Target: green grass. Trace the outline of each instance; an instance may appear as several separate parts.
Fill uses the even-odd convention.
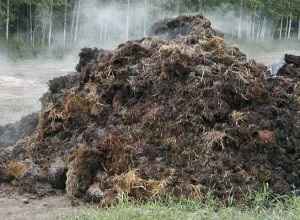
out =
[[[277,196],[270,198],[271,194],[265,189],[260,192],[251,192],[247,195],[247,199],[241,204],[232,205],[230,197],[226,203],[209,198],[209,197],[203,200],[178,199],[170,198],[165,202],[160,201],[150,202],[143,204],[131,201],[126,197],[122,197],[117,205],[113,207],[104,209],[88,208],[75,211],[65,219],[70,220],[97,220],[101,219],[106,220],[116,219],[125,220],[129,220],[133,219],[138,220],[150,220],[154,219],[161,220],[165,220],[182,219],[186,220],[203,219],[238,219],[236,220],[245,219],[255,220],[260,219],[267,220],[282,219],[295,220],[300,219],[300,198],[294,196],[288,197]]]

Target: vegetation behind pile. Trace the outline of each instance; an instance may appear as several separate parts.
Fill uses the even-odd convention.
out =
[[[80,73],[54,79],[50,82],[49,90],[42,99],[43,107],[35,134],[5,151],[1,164],[9,164],[0,170],[19,180],[21,188],[34,193],[51,193],[54,188],[65,189],[70,196],[84,197],[87,201],[111,202],[119,191],[137,199],[146,200],[170,194],[197,198],[203,196],[210,188],[214,189],[213,193],[221,199],[231,195],[238,200],[243,199],[248,188],[257,189],[268,183],[272,192],[280,194],[288,194],[300,186],[298,156],[299,158],[299,86],[295,74],[287,78],[280,76],[274,77],[269,74],[266,67],[247,60],[245,55],[235,46],[228,46],[223,42],[222,34],[210,27],[210,22],[201,15],[193,15],[159,22],[152,27],[152,33],[169,38],[152,37],[139,40],[126,42],[113,51],[84,48],[80,54],[80,61],[77,67]]]

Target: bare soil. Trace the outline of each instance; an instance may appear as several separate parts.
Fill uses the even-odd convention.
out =
[[[9,220],[34,220],[32,219],[46,220],[61,219],[71,212],[74,209],[71,205],[70,200],[65,196],[49,196],[40,198],[35,196],[29,195],[25,196],[13,195],[8,196],[0,197],[0,215],[2,219]]]

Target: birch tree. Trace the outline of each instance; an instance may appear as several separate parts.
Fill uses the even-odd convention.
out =
[[[294,11],[295,15],[295,19],[296,19],[298,23],[297,30],[297,39],[300,40],[300,0],[294,0],[294,4],[295,12]]]
[[[243,0],[241,0],[240,5],[240,12],[239,16],[238,29],[238,38],[241,38],[242,36],[242,29],[241,31],[242,27],[242,20],[243,6]]]
[[[6,9],[6,41],[10,40],[9,39],[9,30],[10,14],[10,0],[7,0]]]
[[[146,36],[146,32],[147,20],[147,0],[144,0],[144,15],[143,30],[143,36],[145,37]]]
[[[281,17],[280,20],[280,25],[279,38],[281,39],[282,38],[283,24],[283,17]]]
[[[127,10],[126,25],[126,38],[128,41],[129,37],[129,19],[130,13],[129,15],[130,11],[130,0],[127,0]]]
[[[53,0],[50,0],[49,15],[49,25],[48,40],[48,48],[50,52],[51,49],[51,41],[52,33],[53,15]]]
[[[178,16],[179,12],[180,0],[177,0],[176,7],[176,13]]]
[[[64,20],[63,35],[63,43],[65,49],[66,46],[66,35],[67,19],[67,10],[68,0],[65,0],[64,3]]]
[[[29,35],[30,33],[30,42],[33,46],[33,26],[32,11],[32,4],[35,2],[32,0],[27,0],[27,3],[29,7],[29,19],[30,31]]]
[[[298,40],[300,40],[300,14],[297,16],[299,17],[298,22],[298,36],[297,34],[298,38],[297,36]]]
[[[78,0],[77,13],[76,19],[75,32],[74,37],[74,41],[77,42],[78,27],[79,26],[80,12],[80,8],[81,0]]]

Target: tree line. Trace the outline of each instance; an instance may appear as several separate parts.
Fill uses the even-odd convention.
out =
[[[148,27],[156,20],[169,16],[184,13],[191,13],[200,12],[223,23],[219,28],[232,37],[256,40],[280,38],[290,38],[294,37],[300,40],[300,0],[0,0],[0,43],[16,50],[29,49],[37,53],[41,50],[52,51],[57,48],[66,50],[69,48],[85,46],[113,47],[118,43],[125,40],[146,36]]]

